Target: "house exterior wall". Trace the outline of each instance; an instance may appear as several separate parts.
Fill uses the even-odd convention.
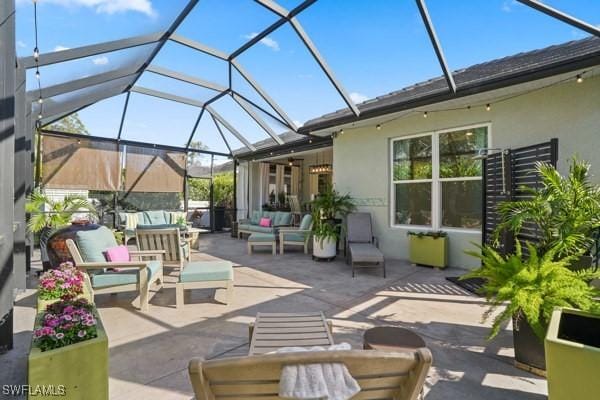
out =
[[[374,223],[374,230],[380,241],[380,247],[388,258],[408,259],[408,245],[407,230],[415,231],[419,228],[392,227],[390,219],[390,142],[393,138],[477,124],[490,124],[490,147],[505,148],[514,148],[546,141],[552,138],[559,138],[559,155],[558,168],[563,173],[568,172],[568,161],[574,154],[592,163],[593,180],[600,184],[600,77],[595,77],[578,84],[572,81],[542,89],[496,103],[491,100],[492,110],[486,111],[484,107],[474,107],[469,110],[431,112],[426,119],[419,113],[414,113],[394,121],[384,123],[381,130],[375,130],[376,122],[367,127],[344,129],[345,133],[334,140],[333,151],[334,169],[334,183],[337,190],[343,193],[347,192],[357,199],[360,210],[371,212]],[[481,231],[460,232],[448,230],[450,242],[449,264],[456,267],[471,268],[477,265],[476,260],[464,254],[464,250],[472,247],[471,242],[481,243]]]

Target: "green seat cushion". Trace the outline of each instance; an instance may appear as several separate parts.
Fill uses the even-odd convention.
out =
[[[157,225],[151,224],[147,224],[149,225],[143,224],[138,224],[136,229],[160,229],[177,228],[181,228],[181,226],[176,224],[155,224]]]
[[[273,233],[274,231],[273,227],[262,227],[258,225],[246,224],[241,224],[238,226],[238,230],[262,233]]]
[[[163,225],[168,224],[170,223],[170,219],[169,217],[164,211],[160,210],[155,210],[157,211],[145,211],[144,213],[146,217],[147,221],[144,221],[144,224],[153,225]]]
[[[255,242],[272,242],[276,240],[274,234],[270,233],[252,233],[248,239],[248,241]]]
[[[111,230],[105,226],[101,226],[96,230],[78,231],[75,235],[75,241],[84,262],[107,262],[104,253],[108,248],[119,246]]]
[[[291,232],[289,233],[283,233],[284,240],[287,241],[292,241],[297,242],[304,243],[305,240],[307,235],[302,233],[299,233]]]
[[[281,226],[290,225],[291,223],[291,213],[287,212],[276,212],[274,216],[273,222],[273,226]]]
[[[238,226],[238,230],[250,230],[253,226],[254,225],[248,224],[239,224]]]
[[[183,283],[188,282],[217,281],[224,280],[233,280],[233,270],[231,261],[217,260],[212,261],[194,261],[187,264],[181,272],[179,281]]]
[[[118,271],[107,271],[96,273],[91,276],[92,288],[100,288],[110,286],[130,284],[134,284],[138,282],[138,270],[130,269]],[[148,261],[148,270],[149,274],[148,279],[149,279],[158,272],[161,262],[157,260]]]
[[[253,211],[251,216],[250,219],[250,224],[254,225],[258,225],[262,216],[262,212],[260,211]]]
[[[306,230],[310,229],[312,222],[312,215],[310,214],[306,214],[302,219],[299,228],[301,230]]]

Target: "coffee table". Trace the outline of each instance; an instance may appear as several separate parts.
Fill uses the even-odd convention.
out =
[[[326,347],[334,344],[333,338],[331,332],[331,323],[327,320],[322,312],[312,312],[308,313],[257,313],[255,324],[250,324],[249,328],[250,340],[250,346],[249,355],[254,355],[272,352],[283,347],[304,347],[321,346]]]

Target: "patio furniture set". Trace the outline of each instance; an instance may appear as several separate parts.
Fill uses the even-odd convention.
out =
[[[147,311],[151,284],[156,283],[159,289],[163,286],[163,266],[171,267],[179,271],[179,279],[176,285],[176,308],[184,307],[184,289],[216,288],[215,300],[226,303],[231,301],[234,289],[234,276],[231,262],[222,260],[206,261],[190,261],[189,241],[183,241],[178,228],[146,229],[136,229],[137,251],[129,251],[125,245],[118,245],[112,232],[106,227],[102,226],[95,230],[77,232],[75,240],[67,239],[67,245],[76,266],[88,274],[94,294],[133,291],[140,292],[140,310]]]
[[[431,352],[417,335],[405,329],[390,327],[373,328],[365,332],[364,350],[352,350],[348,343],[334,344],[331,321],[326,320],[322,312],[303,313],[258,313],[255,322],[249,326],[250,344],[248,356],[206,361],[193,358],[189,364],[189,375],[197,399],[208,399],[224,397],[268,399],[289,398],[335,398],[374,399],[386,398],[414,400],[421,396],[424,382],[432,362]],[[387,347],[379,348],[377,338],[386,338]],[[347,391],[350,387],[353,391],[349,396]]]

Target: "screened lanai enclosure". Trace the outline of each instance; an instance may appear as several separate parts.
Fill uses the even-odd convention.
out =
[[[185,0],[142,2],[135,14],[126,17],[102,2],[90,4],[89,13],[113,15],[115,26],[93,27],[67,10],[59,17],[46,11],[71,2],[8,0],[0,2],[0,69],[2,96],[0,135],[1,230],[0,235],[0,346],[10,348],[13,288],[25,288],[25,273],[33,241],[26,229],[25,199],[37,187],[55,197],[80,193],[98,204],[101,223],[116,228],[120,212],[135,210],[197,211],[198,228],[211,231],[232,227],[234,220],[248,216],[252,181],[250,166],[253,162],[268,161],[288,167],[311,167],[310,175],[320,168],[331,174],[331,149],[334,139],[362,121],[388,113],[417,112],[427,114],[429,104],[479,93],[478,82],[457,74],[463,68],[518,51],[526,51],[592,35],[600,36],[599,28],[587,19],[600,9],[593,3],[585,16],[567,0],[541,2],[535,0],[468,2],[424,1],[358,1],[347,7],[346,2],[321,0]],[[389,92],[421,81],[436,83],[432,92],[400,107],[372,107]],[[296,178],[281,167],[282,173],[272,171],[273,179],[289,179],[288,188]],[[470,17],[472,9],[496,19],[473,21]],[[517,83],[544,77],[545,70],[539,69]],[[225,223],[218,223],[216,209],[225,209]],[[508,84],[500,78],[485,90]],[[315,186],[324,185],[327,179],[317,175]],[[495,37],[511,26],[502,42]],[[570,69],[586,67],[586,59]],[[537,21],[535,31],[529,27],[532,20]],[[329,151],[327,161],[319,152]],[[262,200],[270,195],[268,186]],[[496,46],[488,46],[492,36]]]

